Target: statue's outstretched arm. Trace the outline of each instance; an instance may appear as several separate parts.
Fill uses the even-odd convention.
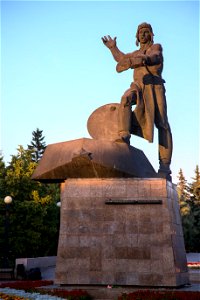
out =
[[[125,54],[118,49],[116,42],[116,38],[115,36],[113,40],[109,35],[107,36],[102,37],[102,40],[104,44],[111,52],[115,61],[119,62],[124,56]]]

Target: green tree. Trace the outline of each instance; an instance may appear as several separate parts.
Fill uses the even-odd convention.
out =
[[[194,179],[192,183],[188,184],[184,176],[182,169],[180,169],[178,178],[179,180],[177,187],[179,197],[181,214],[186,251],[189,252],[200,252],[200,175],[198,166],[196,166]]]
[[[11,162],[6,168],[2,158],[0,161],[0,189],[7,191],[1,196],[11,195],[14,201],[10,205],[10,224],[9,228],[10,236],[10,249],[12,249],[12,256],[13,260],[18,257],[30,257],[50,255],[56,255],[59,229],[59,215],[60,211],[56,204],[59,200],[59,184],[44,184],[32,180],[31,177],[38,163],[32,160],[32,150],[30,149],[25,150],[22,146],[19,146],[17,150],[17,154],[12,156]],[[0,218],[0,257],[3,257],[4,233],[4,218]],[[0,204],[0,212],[3,217],[5,214],[5,204],[2,197]]]
[[[17,202],[13,201],[12,208],[10,214],[10,228],[11,232],[10,237],[10,249],[12,249],[12,256],[13,260],[17,257],[35,257],[56,255],[58,239],[59,221],[59,210],[55,203],[51,201],[48,203],[44,203],[31,201]]]
[[[189,214],[190,210],[188,203],[187,203],[190,196],[189,196],[187,180],[186,180],[182,169],[180,169],[178,175],[178,180],[179,180],[177,184],[177,190],[179,198],[180,208],[182,217],[183,216],[187,216]]]
[[[188,201],[189,197],[187,180],[186,180],[182,169],[180,169],[178,175],[178,180],[179,180],[177,184],[177,190],[179,198],[180,209],[182,221],[183,231],[185,244],[186,250],[187,252],[189,248],[189,246],[191,243],[191,233],[193,221],[191,220],[190,211],[190,206],[188,205]]]
[[[21,146],[19,146],[17,150],[17,155],[13,155],[10,164],[8,165],[6,174],[5,179],[6,185],[10,195],[16,200],[14,201],[18,201],[32,200],[31,191],[37,188],[36,186],[37,186],[36,182],[32,181],[31,177],[37,165],[36,162],[32,161],[32,150],[26,150]]]
[[[191,233],[193,240],[193,244],[192,242],[191,247],[192,251],[196,252],[200,252],[200,174],[198,164],[195,169],[195,176],[191,179],[193,179],[192,183],[189,185],[190,197],[190,198],[188,202],[190,207],[190,215],[193,222],[192,225],[193,226],[192,233]]]
[[[193,196],[193,200],[197,205],[200,200],[200,174],[199,167],[197,164],[196,167],[194,171],[195,172],[195,176],[192,178],[193,180],[189,187],[190,188],[190,192]]]
[[[44,130],[40,130],[37,128],[36,130],[32,132],[32,140],[30,145],[28,145],[28,149],[31,150],[32,150],[32,160],[36,162],[38,162],[41,158],[43,154],[46,147],[46,143],[44,142],[44,138],[46,138],[42,135],[43,131]]]
[[[6,168],[5,164],[3,160],[3,156],[1,154],[0,157],[0,198],[2,199],[7,195],[5,181],[6,172]]]

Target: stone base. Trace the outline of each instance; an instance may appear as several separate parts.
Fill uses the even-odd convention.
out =
[[[173,184],[163,179],[108,178],[104,179],[93,178],[89,179],[68,179],[61,185],[61,218],[59,242],[57,258],[55,284],[77,285],[128,285],[151,286],[180,286],[189,283],[185,250],[177,194]]]
[[[133,178],[154,178],[161,177],[155,171],[145,155],[142,151],[125,143],[108,141],[106,140],[99,140],[84,138],[80,139],[48,145],[36,169],[33,174],[32,179],[42,182],[50,183],[55,182],[62,182],[69,178]]]

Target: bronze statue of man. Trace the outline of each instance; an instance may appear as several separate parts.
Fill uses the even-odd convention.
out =
[[[125,54],[118,49],[116,42],[116,36],[113,40],[109,35],[102,38],[103,43],[109,48],[114,58],[117,62],[116,71],[121,72],[130,68],[134,69],[133,80],[129,89],[122,95],[119,111],[119,125],[118,123],[120,140],[129,144],[131,133],[146,139],[150,142],[153,142],[154,123],[158,130],[159,144],[159,162],[160,164],[158,172],[160,176],[171,180],[171,175],[170,167],[172,152],[172,136],[170,126],[168,122],[164,82],[166,82],[162,79],[163,61],[162,46],[159,44],[154,44],[153,38],[154,34],[151,25],[146,23],[142,23],[138,27],[136,35],[136,45],[141,48],[131,53]],[[132,106],[136,104],[134,111],[132,111]]]

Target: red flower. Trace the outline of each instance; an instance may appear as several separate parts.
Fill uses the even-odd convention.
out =
[[[178,291],[160,291],[146,290],[142,290],[140,291],[136,291],[128,294],[124,294],[118,297],[118,300],[190,300],[199,300],[200,298],[200,292],[196,292]]]
[[[10,282],[0,283],[0,287],[3,288],[7,287],[17,289],[21,289],[25,290],[34,288],[43,286],[52,285],[53,283],[53,281],[49,280],[40,280],[36,281],[20,281]]]

